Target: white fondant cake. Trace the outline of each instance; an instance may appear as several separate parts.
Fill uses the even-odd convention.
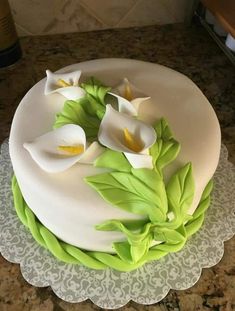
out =
[[[95,250],[109,252],[113,252],[112,245],[113,241],[120,241],[125,238],[122,233],[114,232],[97,231],[94,226],[110,219],[139,219],[143,216],[131,214],[108,204],[88,185],[84,182],[83,178],[104,171],[90,165],[82,164],[76,164],[63,172],[54,174],[45,172],[36,164],[23,146],[25,142],[30,141],[52,130],[56,114],[61,111],[64,104],[65,98],[59,94],[44,95],[46,78],[39,82],[25,95],[16,112],[13,121],[10,136],[10,154],[14,171],[25,201],[41,222],[60,239],[68,243],[87,250]],[[116,86],[124,76],[152,98],[140,106],[140,114],[143,120],[153,122],[163,117],[168,121],[175,137],[181,143],[181,152],[175,161],[166,168],[167,175],[171,174],[184,164],[190,161],[192,162],[195,181],[195,196],[190,210],[190,214],[196,209],[202,193],[206,185],[213,175],[217,166],[220,152],[220,130],[217,118],[210,104],[195,84],[185,76],[175,71],[160,65],[133,60],[117,59],[101,59],[75,64],[62,69],[58,72],[64,73],[76,70],[82,70],[81,81],[93,75],[108,86]]]

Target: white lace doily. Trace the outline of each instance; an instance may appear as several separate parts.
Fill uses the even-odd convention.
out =
[[[57,260],[48,251],[37,244],[18,218],[14,209],[11,188],[11,177],[13,173],[8,150],[8,143],[4,142],[1,149],[0,165],[0,250],[2,254],[8,261],[20,264],[22,274],[26,281],[33,285],[38,287],[51,286],[56,295],[68,302],[79,302],[89,299],[99,307],[112,309],[121,307],[131,300],[141,304],[153,304],[164,298],[170,289],[186,289],[194,285],[200,277],[202,268],[210,267],[219,262],[223,255],[224,249],[223,242],[231,238],[235,232],[235,167],[227,159],[227,148],[222,145],[219,165],[214,177],[214,191],[212,197],[212,203],[206,215],[205,223],[199,232],[192,237],[180,252],[168,255],[160,260],[146,264],[137,270],[128,273],[115,271],[110,269],[99,271],[76,265],[66,264]]]

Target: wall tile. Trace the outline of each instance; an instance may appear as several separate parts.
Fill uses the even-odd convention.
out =
[[[9,0],[10,5],[12,9],[14,19],[17,25],[21,26],[24,29],[33,34],[41,34],[43,29],[52,19],[60,11],[62,3],[65,1],[63,0],[49,0],[51,1],[45,0]]]
[[[20,36],[49,34],[60,33],[95,30],[111,28],[139,26],[158,24],[163,24],[179,22],[183,22],[189,5],[194,0],[9,0],[12,10],[18,33]]]
[[[192,0],[167,0],[163,1],[163,3],[167,8],[168,11],[173,18],[174,21],[176,22],[180,22],[184,21],[185,15],[187,14],[187,10],[190,6],[190,2],[191,3],[194,1]]]
[[[109,1],[111,0],[81,0],[81,3],[86,7],[89,12],[95,16],[101,21],[108,26],[114,27],[129,11],[129,10],[133,8],[138,1],[136,0],[124,0],[126,1],[115,0]]]
[[[62,33],[70,32],[83,31],[95,30],[104,28],[104,24],[98,20],[88,12],[85,8],[81,6],[77,0],[69,0],[65,1],[62,7],[60,11],[50,22],[43,30],[43,34]]]
[[[118,25],[118,27],[126,27],[142,25],[161,24],[165,24],[178,22],[183,21],[185,13],[186,2],[189,0],[140,0],[137,4],[129,13]]]
[[[16,30],[19,36],[23,37],[24,36],[28,36],[33,35],[29,30],[25,29],[21,26],[15,23]]]

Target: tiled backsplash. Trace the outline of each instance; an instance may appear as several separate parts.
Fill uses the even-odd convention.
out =
[[[29,35],[37,35],[96,30],[111,28],[119,28],[137,26],[183,22],[190,4],[191,0],[9,0],[18,32],[20,36]]]

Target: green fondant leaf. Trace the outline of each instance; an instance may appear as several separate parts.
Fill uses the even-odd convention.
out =
[[[192,235],[201,228],[202,225],[204,220],[205,215],[204,213],[202,214],[198,217],[194,219],[189,223],[185,226],[186,234],[187,232],[187,237],[191,236]]]
[[[157,134],[157,138],[161,138],[163,140],[169,140],[173,138],[173,135],[167,122],[164,118],[161,118],[160,121],[158,121],[154,127],[155,130]]]
[[[98,117],[101,121],[105,113],[105,107],[97,101],[95,101],[97,100],[90,95],[88,93],[85,98],[88,100],[82,102],[83,104],[83,109],[90,115],[94,117]]]
[[[129,212],[142,215],[148,215],[151,221],[158,222],[164,221],[166,217],[161,211],[157,205],[159,201],[159,199],[155,192],[134,176],[130,174],[123,172],[115,172],[92,176],[85,178],[86,182],[96,189],[105,200],[114,205]]]
[[[201,200],[198,206],[193,215],[193,219],[194,219],[198,218],[201,214],[205,213],[205,212],[208,208],[210,204],[210,196],[209,196],[206,198],[202,201]]]
[[[210,195],[211,194],[213,187],[213,182],[214,181],[210,180],[203,192],[198,206],[194,213],[193,212],[192,219],[188,222],[187,226],[191,225],[193,223],[198,223],[197,218],[201,218],[201,215],[204,215],[206,211],[210,205],[210,200],[211,202]],[[199,222],[200,224],[200,221]]]
[[[182,241],[178,243],[174,244],[166,243],[162,243],[152,247],[151,250],[152,251],[156,250],[161,251],[163,251],[167,253],[172,252],[176,252],[180,250],[185,244],[186,240]]]
[[[158,121],[154,127],[157,134],[157,139],[155,143],[150,149],[150,153],[153,158],[153,162],[156,169],[156,171],[157,169],[161,175],[162,173],[162,169],[176,158],[179,152],[180,148],[180,146],[178,142],[174,139],[171,131],[165,119],[160,119],[162,120]]]
[[[136,232],[137,231],[134,232],[127,228],[121,221],[117,220],[110,220],[96,226],[97,231],[98,230],[107,231],[119,231],[125,234],[130,244],[134,244],[137,243],[137,244],[141,241],[146,238],[147,234],[148,235],[151,228],[151,223],[148,223],[143,226],[140,231]]]
[[[180,242],[185,241],[185,236],[181,233],[176,230],[169,229],[165,228],[156,228],[154,231],[154,240],[159,241],[163,241],[172,244],[176,244]]]
[[[140,230],[147,224],[148,220],[147,217],[146,219],[124,220],[109,220],[104,222],[100,224],[95,226],[95,227],[97,230],[106,231],[119,231],[116,226],[116,223],[113,227],[113,221],[118,222],[119,222],[125,226],[128,230],[136,231],[137,229],[140,233]]]
[[[111,90],[111,88],[106,86],[102,85],[102,83],[93,77],[91,77],[87,82],[82,84],[81,86],[82,86],[91,100],[91,98],[94,100],[98,103],[104,106],[105,106],[105,102],[104,100],[107,93],[107,92]]]
[[[156,190],[158,183],[163,182],[162,178],[159,173],[153,170],[148,169],[144,168],[137,169],[131,168],[131,173],[146,185],[154,191],[156,191]]]
[[[186,237],[187,236],[185,228],[185,225],[183,223],[176,229],[178,233],[179,232],[182,236]]]
[[[130,250],[131,247],[130,244],[126,241],[122,242],[117,242],[113,243],[113,247],[115,250],[117,254],[122,260],[126,262],[131,263],[133,262],[132,256]]]
[[[101,110],[97,110],[96,114],[99,119],[102,120],[105,113],[105,111]]]
[[[135,169],[131,169],[132,174],[145,184],[148,187],[154,191],[158,199],[154,202],[162,212],[165,216],[168,210],[168,204],[165,187],[163,180],[159,173],[153,170],[145,169]]]
[[[87,139],[90,141],[96,140],[100,122],[97,118],[91,116],[87,113],[85,111],[83,107],[87,102],[87,98],[82,98],[81,100],[75,101],[70,100],[66,101],[63,108],[61,112],[57,114],[56,119],[54,126],[54,128],[58,128],[64,125],[69,124],[76,124],[81,126],[84,130],[86,134]]]
[[[58,128],[64,125],[69,124],[76,124],[81,126],[84,130],[88,141],[93,141],[97,140],[97,136],[99,128],[100,123],[105,113],[105,105],[104,100],[106,93],[111,89],[104,86],[99,82],[92,77],[88,82],[83,84],[82,86],[86,92],[86,95],[82,98],[76,101],[69,100],[65,102],[64,106],[61,112],[57,114],[55,123],[53,128]]]
[[[185,214],[183,218],[182,216],[182,222],[184,223],[189,221],[193,219],[193,216],[189,214],[186,214],[186,216]]]
[[[131,168],[131,165],[123,154],[123,153],[115,151],[108,149],[106,149],[102,154],[95,162],[95,166],[98,167],[110,168],[116,170],[126,172],[130,172]]]
[[[162,139],[157,139],[155,143],[150,149],[150,154],[151,154],[153,158],[153,162],[158,171],[161,172],[162,169],[176,158],[180,150],[180,146],[178,142],[173,139],[167,140],[169,141],[165,141]]]
[[[210,196],[211,193],[213,189],[213,180],[210,180],[206,186],[202,194],[200,201],[201,202]]]
[[[139,198],[147,203],[149,207],[146,211],[149,217],[152,221],[161,221],[165,220],[166,216],[162,212],[160,206],[161,206],[161,202],[159,198],[157,193],[150,188],[148,187],[141,181],[134,176],[131,175],[127,173],[121,173],[115,172],[111,174],[119,182],[129,191],[133,194],[138,196]]]
[[[150,235],[145,238],[145,239],[141,241],[137,244],[133,245],[128,243],[129,242],[119,242],[113,243],[113,246],[117,253],[119,257],[126,261],[131,263],[135,263],[142,259],[147,253],[149,249],[150,244],[152,240],[151,236]]]
[[[96,226],[96,229],[101,230],[116,231],[120,231],[126,235],[128,241],[113,243],[113,246],[120,258],[129,262],[138,262],[148,251],[150,243],[152,240],[152,236],[150,232],[151,227],[151,223],[147,223],[140,232],[133,232],[127,229],[120,221],[116,220],[112,220],[104,223],[100,225]]]
[[[144,240],[135,245],[131,245],[130,248],[130,252],[132,259],[132,260],[135,264],[137,262],[146,255],[149,249],[150,243],[152,242],[152,238],[151,235],[148,235]]]
[[[157,137],[157,140],[156,141],[150,149],[149,152],[150,150],[150,156],[151,154],[153,161],[153,163],[156,167],[157,160],[160,154],[162,148],[163,142],[163,140],[162,139]]]
[[[192,203],[194,194],[194,189],[195,189],[193,176],[192,171],[192,167],[191,163],[187,163],[184,167],[177,171],[177,173],[172,176],[167,186],[167,194],[169,206],[171,211],[173,211],[176,216],[180,214],[181,216],[185,216]]]

